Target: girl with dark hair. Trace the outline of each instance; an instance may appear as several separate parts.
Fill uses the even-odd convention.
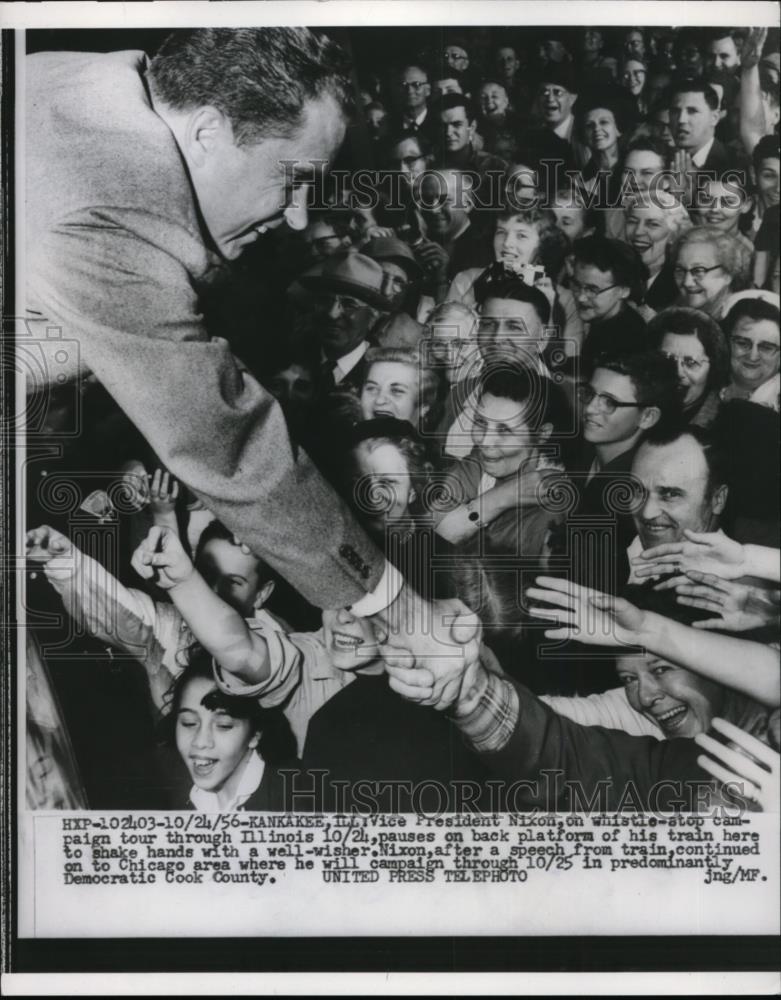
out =
[[[214,679],[212,659],[200,646],[190,652],[188,665],[170,688],[170,711],[165,721],[170,736],[189,774],[192,784],[187,800],[179,807],[211,812],[283,810],[286,806],[279,766],[296,767],[294,740],[288,724],[279,711],[263,709],[255,698],[227,695],[219,689]]]

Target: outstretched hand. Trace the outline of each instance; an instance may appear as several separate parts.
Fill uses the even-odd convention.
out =
[[[725,720],[717,717],[712,719],[712,727],[727,738],[737,749],[724,744],[702,732],[694,737],[696,743],[711,756],[702,755],[697,758],[697,764],[719,781],[741,788],[744,797],[758,804],[763,811],[776,813],[780,812],[781,800],[779,776],[781,771],[779,754],[750,734]]]
[[[545,630],[545,637],[557,639],[573,639],[586,644],[616,646],[638,644],[646,622],[646,613],[624,599],[605,594],[559,578],[539,577],[535,581],[537,586],[526,589],[526,596],[533,600],[553,604],[554,608],[545,608],[535,605],[528,608],[530,614],[556,623],[558,627]]]
[[[685,529],[684,533],[686,541],[666,543],[646,549],[636,558],[632,560],[635,576],[640,577],[658,576],[670,573],[684,573],[689,570],[716,575],[726,579],[735,579],[746,574],[744,547],[721,532],[698,533]]]
[[[705,630],[714,629],[736,632],[753,630],[778,620],[778,603],[773,601],[773,591],[765,591],[761,588],[750,586],[709,574],[688,570],[683,579],[675,588],[679,604],[711,612],[715,617],[692,623],[692,627]]]

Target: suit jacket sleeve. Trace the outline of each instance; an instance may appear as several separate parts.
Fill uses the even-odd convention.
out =
[[[348,510],[302,452],[295,453],[279,405],[235,359],[225,339],[207,337],[187,263],[195,237],[184,225],[138,209],[91,208],[71,213],[28,246],[29,304],[61,329],[64,338],[77,341],[82,364],[91,370],[148,440],[166,467],[201,499],[212,512],[314,604],[331,608],[353,603],[378,583],[384,564],[381,554],[354,522]]]

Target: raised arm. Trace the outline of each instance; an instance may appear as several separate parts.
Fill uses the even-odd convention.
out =
[[[781,691],[778,650],[764,644],[695,629],[655,613],[638,609],[628,601],[599,593],[561,579],[538,577],[535,586],[526,592],[531,599],[555,605],[555,608],[530,607],[530,613],[556,623],[558,627],[545,631],[548,638],[573,639],[586,644],[642,647],[662,657],[745,694],[771,707],[779,706]]]
[[[197,640],[215,659],[222,670],[248,684],[257,684],[269,676],[268,648],[265,639],[251,630],[242,616],[215,594],[192,564],[175,532],[165,527],[153,526],[132,557],[132,565],[142,578],[153,579],[161,588],[166,590]]]
[[[767,35],[767,28],[755,27],[750,30],[741,55],[740,96],[740,135],[745,149],[750,156],[760,138],[769,131],[765,118],[762,101],[761,84],[758,64]]]
[[[209,261],[202,245],[185,226],[149,211],[106,208],[80,211],[48,231],[37,234],[28,247],[29,305],[78,343],[81,364],[91,370],[148,441],[167,470],[201,499],[212,512],[312,603],[334,608],[356,601],[377,584],[383,570],[383,556],[354,521],[347,508],[302,452],[293,448],[279,404],[234,357],[225,338],[208,339],[196,290],[198,274],[207,278]]]

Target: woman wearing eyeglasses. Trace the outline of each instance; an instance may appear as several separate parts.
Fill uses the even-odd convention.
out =
[[[746,292],[732,303],[723,322],[728,335],[730,352],[730,383],[721,392],[721,400],[745,399],[776,410],[780,409],[781,376],[779,372],[781,351],[779,336],[779,296],[766,291]]]
[[[680,387],[684,393],[683,400],[684,418],[688,424],[704,427],[710,426],[717,414],[720,404],[719,392],[729,380],[729,351],[724,333],[718,323],[702,311],[683,307],[672,307],[661,311],[650,321],[647,332],[650,348],[659,350],[676,363]]]
[[[748,284],[751,260],[751,252],[741,240],[710,227],[695,227],[682,235],[677,244],[673,256],[673,275],[678,291],[677,305],[700,309],[718,321],[724,314],[725,304],[731,293],[742,290]]]

